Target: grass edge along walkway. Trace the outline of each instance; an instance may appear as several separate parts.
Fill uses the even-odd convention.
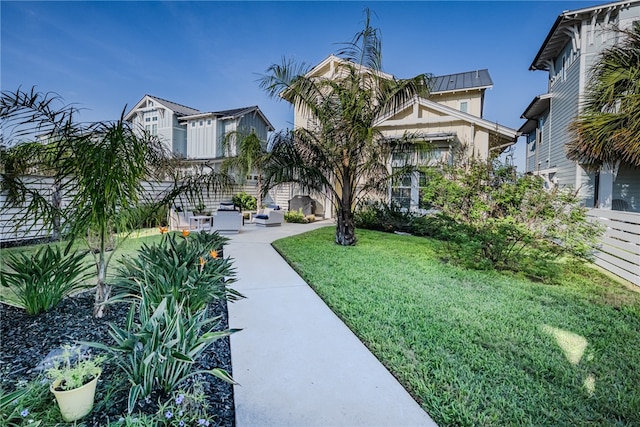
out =
[[[629,290],[595,270],[572,263],[558,285],[545,285],[498,273],[467,270],[439,261],[446,246],[429,239],[358,230],[358,245],[344,248],[333,243],[333,226],[275,241],[274,246],[328,305],[353,331],[414,397],[439,425],[640,425],[640,294]]]

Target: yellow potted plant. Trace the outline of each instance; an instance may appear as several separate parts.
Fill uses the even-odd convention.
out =
[[[92,358],[82,355],[79,347],[64,346],[62,355],[57,361],[53,367],[47,370],[47,375],[52,381],[49,390],[55,395],[64,421],[71,422],[79,419],[90,413],[93,407],[95,392],[98,379],[102,371],[101,365],[105,357],[100,356]]]

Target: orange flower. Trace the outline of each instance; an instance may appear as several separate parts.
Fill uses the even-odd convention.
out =
[[[190,231],[186,229],[185,229],[183,229],[182,232],[182,236],[186,238],[188,235],[189,237]]]
[[[218,258],[218,251],[216,250],[211,250],[209,253],[211,257],[215,259],[216,258]]]
[[[205,259],[202,257],[200,257],[200,264],[201,268],[204,267],[205,263],[206,263]]]
[[[161,226],[157,227],[159,228],[161,234],[164,234],[168,232],[168,226]]]

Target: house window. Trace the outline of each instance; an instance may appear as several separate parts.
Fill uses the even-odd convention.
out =
[[[194,120],[192,123],[192,127],[195,127],[196,124]]]
[[[461,101],[460,104],[460,111],[466,113],[468,113],[468,101]]]
[[[152,135],[156,136],[158,134],[157,129],[157,124],[153,124],[151,130],[151,135]]]
[[[211,119],[208,119],[207,121],[207,125],[209,125],[210,126],[212,122]]]
[[[152,117],[153,122],[154,121],[158,121],[158,117],[157,116],[153,116],[155,117]]]
[[[203,126],[203,122],[204,124],[203,120],[200,120],[199,122],[199,126]]]
[[[150,125],[145,125],[145,132],[148,132],[146,133],[150,132]]]
[[[151,120],[151,118],[150,117],[146,117],[145,120],[145,122],[150,122]]]
[[[410,173],[407,173],[399,175],[392,180],[391,197],[391,201],[398,204],[402,208],[409,209],[411,204],[411,184],[412,178]],[[398,172],[399,168],[393,168],[393,172],[396,173]]]

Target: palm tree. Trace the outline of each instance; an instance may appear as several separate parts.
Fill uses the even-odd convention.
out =
[[[224,140],[224,145],[227,157],[223,162],[221,166],[221,171],[226,174],[233,172],[239,183],[244,183],[246,176],[256,170],[259,176],[258,187],[261,185],[261,168],[267,153],[264,144],[254,132],[247,133],[242,131],[233,131],[226,134]]]
[[[365,27],[336,54],[340,59],[336,73],[331,78],[310,77],[307,65],[284,60],[281,65],[272,65],[260,80],[261,87],[273,98],[286,100],[305,115],[314,119],[315,126],[276,133],[271,142],[271,151],[265,162],[264,170],[263,196],[270,189],[282,183],[295,183],[305,191],[329,194],[337,216],[336,243],[342,245],[356,244],[353,210],[361,199],[373,193],[383,193],[387,190],[391,175],[387,167],[392,151],[407,148],[410,138],[386,140],[375,127],[376,122],[384,116],[392,114],[416,96],[428,96],[429,76],[424,74],[405,80],[397,80],[381,73],[381,43],[379,30],[370,26],[370,12],[366,10]]]
[[[603,51],[595,65],[586,96],[583,111],[572,124],[571,128],[575,133],[573,139],[567,146],[567,157],[595,170],[603,164],[613,165],[620,160],[636,167],[640,167],[640,23],[636,22],[630,30],[617,30],[623,38],[621,42]]]
[[[124,109],[119,120],[85,125],[76,123],[72,119],[76,109],[68,106],[56,107],[60,99],[57,95],[37,93],[33,88],[29,94],[19,89],[15,92],[3,92],[0,101],[0,117],[7,132],[2,142],[2,184],[8,195],[8,207],[25,208],[20,222],[33,224],[40,220],[46,224],[62,217],[70,245],[76,239],[84,239],[93,251],[97,274],[95,317],[102,317],[111,288],[106,281],[107,269],[115,250],[145,218],[138,216],[143,211],[150,213],[171,202],[183,193],[192,199],[205,191],[220,191],[228,186],[225,177],[214,173],[204,176],[184,175],[179,172],[180,163],[169,154],[161,142],[147,133],[140,136],[124,119]],[[49,200],[25,180],[25,175],[35,172],[53,178],[57,196]],[[149,184],[173,178],[172,184],[153,199],[145,199],[144,180]],[[33,142],[41,132],[45,132],[45,140]],[[62,198],[69,201],[63,210],[59,204]],[[150,209],[139,209],[143,201]]]

